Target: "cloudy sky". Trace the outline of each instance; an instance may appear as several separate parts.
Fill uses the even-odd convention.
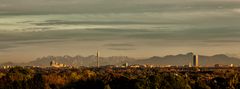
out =
[[[5,62],[9,61],[16,62],[25,62],[34,60],[38,57],[53,55],[81,55],[85,56],[95,54],[96,50],[100,50],[102,56],[126,56],[142,58],[142,57],[159,56],[191,52],[204,55],[212,55],[221,53],[236,57],[240,57],[240,0],[0,0],[0,62]]]

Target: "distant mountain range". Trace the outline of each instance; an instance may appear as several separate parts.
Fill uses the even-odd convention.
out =
[[[28,62],[29,63],[20,63],[18,64],[10,62],[4,63],[0,65],[9,65],[13,66],[17,65],[24,66],[50,66],[50,62],[52,61],[56,61],[58,63],[74,66],[96,66],[97,60],[96,61],[96,56],[92,55],[85,57],[81,56],[77,56],[71,57],[73,56],[64,55],[66,56],[50,56],[39,58],[36,59],[36,60]],[[127,62],[131,62],[136,60],[137,59],[126,57],[128,56],[113,56],[111,57],[101,57],[99,58],[100,64],[100,66],[109,65],[120,65]]]
[[[101,66],[106,65],[121,65],[127,62],[130,64],[145,64],[164,65],[185,65],[191,63],[192,63],[193,57],[193,53],[186,53],[188,54],[170,55],[162,57],[156,56],[150,58],[144,59],[138,59],[132,58],[125,56],[120,56],[104,57],[100,57],[100,64]],[[30,66],[49,66],[50,61],[54,60],[55,61],[59,63],[75,66],[95,66],[96,64],[96,56],[93,55],[85,57],[81,56],[70,57],[72,56],[50,56],[39,58],[33,61],[27,63],[23,63],[19,64],[13,63],[10,62],[1,64],[2,65],[11,65]],[[209,56],[199,55],[199,64],[203,66],[212,66],[215,64],[230,64],[239,65],[240,63],[240,58],[230,57],[223,54],[217,54],[219,55]]]
[[[163,65],[185,65],[191,63],[192,65],[193,59],[193,53],[189,53],[185,54],[173,55],[164,56],[166,57],[161,57],[155,56],[144,60],[134,61],[136,64],[146,64]],[[222,64],[226,65],[231,64],[238,65],[240,64],[240,60],[239,58],[231,57],[227,56],[223,54],[216,54],[218,55],[210,56],[199,55],[199,64],[203,66],[212,66],[216,64]]]

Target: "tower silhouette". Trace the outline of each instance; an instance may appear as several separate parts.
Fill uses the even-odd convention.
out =
[[[99,67],[99,58],[100,54],[98,50],[97,52],[97,56],[96,54],[97,60],[97,67]]]

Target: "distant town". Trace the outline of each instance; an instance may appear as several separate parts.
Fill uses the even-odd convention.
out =
[[[177,58],[181,58],[187,55],[191,62],[182,66],[176,65],[136,64],[132,64],[131,61],[120,61],[121,64],[111,65],[103,65],[104,62],[101,58],[100,53],[101,52],[97,51],[96,55],[87,57],[88,60],[90,58],[92,62],[86,61],[93,64],[93,66],[75,66],[59,62],[57,59],[51,59],[47,60],[47,66],[13,66],[7,65],[1,66],[0,71],[0,88],[3,89],[22,89],[79,89],[77,88],[86,89],[239,89],[240,84],[239,79],[240,72],[240,67],[236,65],[232,64],[226,65],[216,64],[213,66],[204,66],[200,65],[202,56],[196,54],[190,53],[183,55],[177,55]],[[214,58],[229,58],[223,55],[215,55]],[[111,57],[109,60],[113,58],[119,59],[119,57]],[[153,57],[152,59],[159,59],[159,57]],[[167,56],[166,58],[171,58],[174,56]],[[40,60],[44,61],[40,59],[36,63],[36,61],[32,62],[35,64]],[[120,57],[121,58],[128,58],[126,57]],[[67,58],[71,57],[65,56]],[[67,60],[68,62],[71,60]]]
[[[240,65],[228,64],[229,65],[223,64],[219,64],[217,63],[212,66],[205,66],[198,64],[200,63],[202,59],[199,58],[199,55],[191,53],[185,54],[187,55],[191,55],[191,58],[188,64],[180,65],[171,65],[151,64],[148,63],[144,64],[135,64],[131,63],[131,64],[127,61],[126,60],[122,61],[121,59],[121,64],[114,65],[114,64],[105,65],[101,65],[101,64],[103,60],[101,60],[100,53],[98,50],[95,56],[93,54],[92,58],[93,64],[94,62],[96,63],[92,65],[94,66],[77,66],[66,64],[56,61],[56,59],[52,60],[48,63],[48,66],[37,66],[33,65],[31,66],[27,65],[22,67],[29,68],[64,68],[79,68],[83,67],[96,68],[160,68],[164,70],[181,71],[212,71],[216,69],[223,69],[234,68],[238,68],[239,66]],[[4,64],[6,65],[2,65],[1,68],[6,69],[13,68],[17,66],[18,65],[10,65]],[[111,59],[114,60],[114,59],[115,58]],[[223,56],[222,54],[221,56]]]

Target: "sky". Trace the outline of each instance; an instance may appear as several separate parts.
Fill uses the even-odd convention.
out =
[[[161,56],[179,54],[184,54],[190,52],[203,55],[226,54],[235,57],[240,57],[240,24],[240,0],[0,0],[0,63],[5,62],[26,62],[34,60],[39,57],[47,56],[51,55],[56,56],[70,55],[71,56],[79,55],[86,56],[96,54],[97,49],[101,52],[101,56],[126,56],[140,58],[145,58],[153,56]]]

